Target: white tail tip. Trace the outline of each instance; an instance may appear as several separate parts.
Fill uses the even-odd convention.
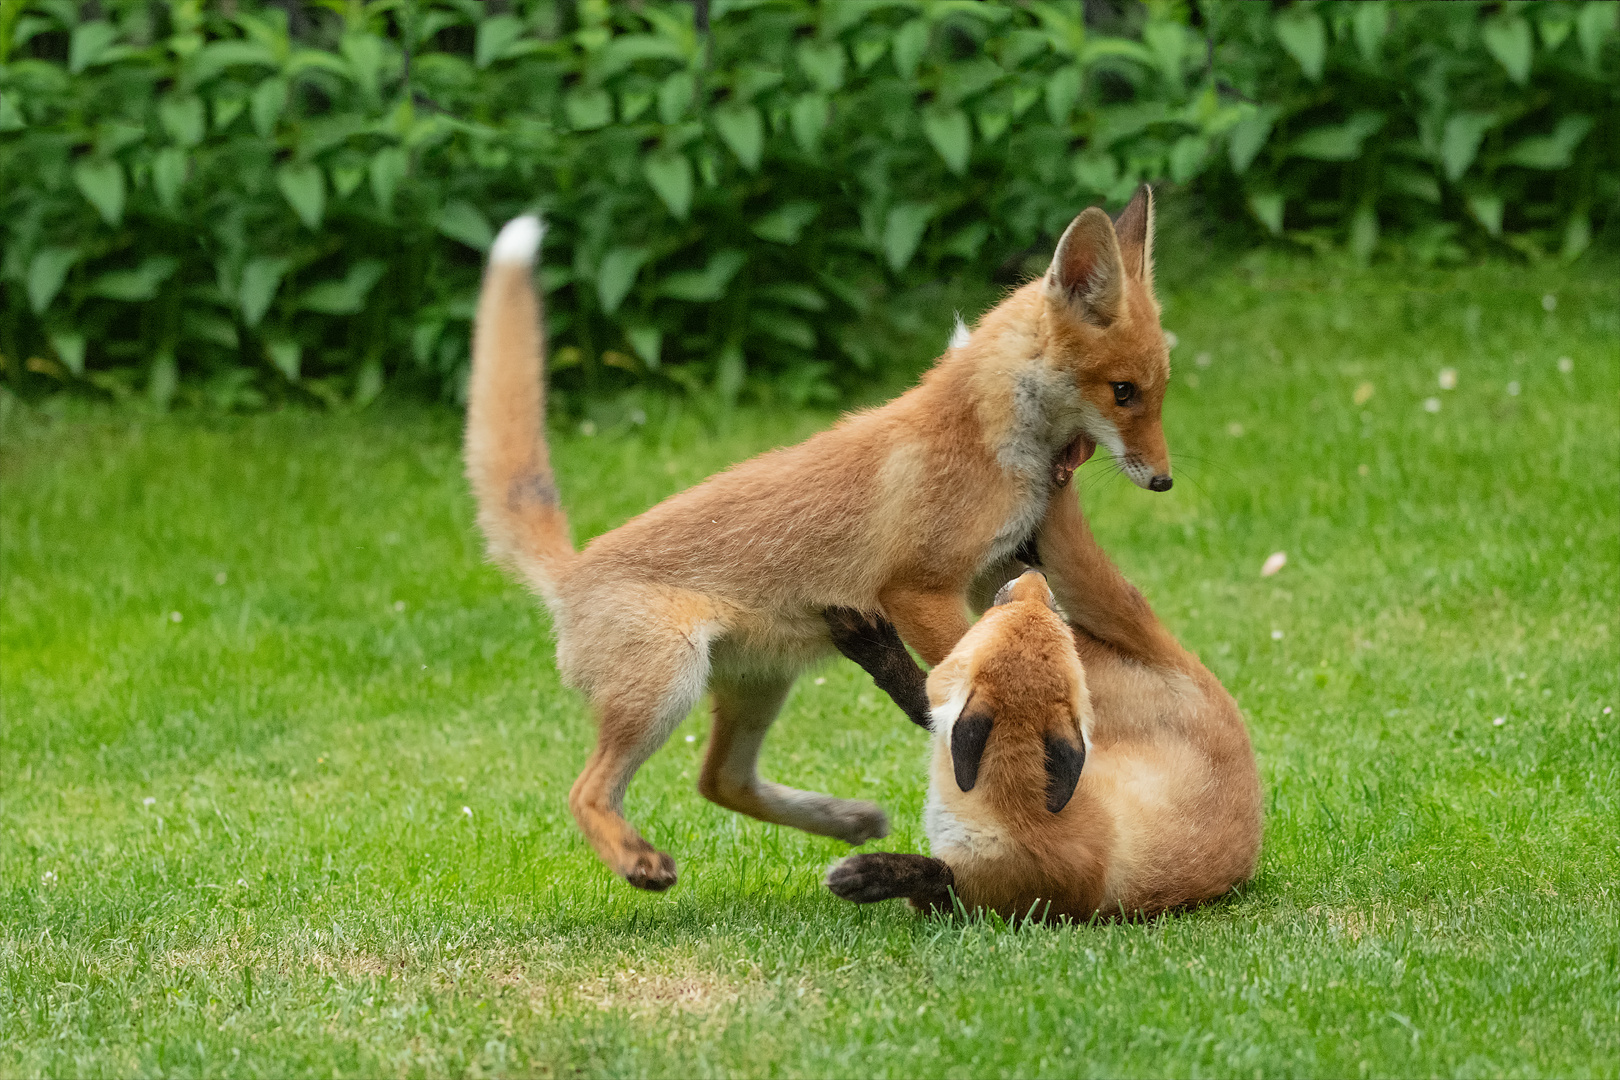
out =
[[[969,342],[971,335],[969,330],[958,312],[955,318],[955,324],[948,343],[948,348],[955,349],[964,346]]]
[[[536,215],[523,215],[511,220],[503,227],[493,243],[490,253],[490,263],[501,263],[527,265],[533,264],[545,230],[543,222]]]

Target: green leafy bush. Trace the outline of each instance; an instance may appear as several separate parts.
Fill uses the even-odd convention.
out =
[[[504,218],[537,207],[550,222],[543,261],[554,379],[565,397],[660,383],[726,402],[746,390],[820,400],[885,365],[883,325],[912,289],[950,277],[1017,273],[1084,204],[1121,201],[1142,180],[1195,185],[1215,213],[1320,247],[1346,245],[1364,259],[1387,247],[1430,261],[1502,241],[1531,256],[1579,253],[1619,197],[1615,4],[1156,4],[1126,9],[1115,26],[1087,26],[1078,2],[715,0],[701,30],[692,3],[608,4],[600,0],[260,2],[0,0],[0,194],[6,250],[0,265],[0,359],[14,388],[82,378],[120,396],[143,391],[165,405],[180,386],[229,406],[294,393],[364,403],[390,379],[459,394],[481,255]]]

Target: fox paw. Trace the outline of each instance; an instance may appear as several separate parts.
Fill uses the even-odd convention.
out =
[[[832,864],[823,882],[831,892],[843,899],[857,903],[870,903],[897,898],[902,894],[894,891],[895,881],[886,861],[879,854],[858,854],[843,858]]]
[[[628,884],[645,891],[658,892],[666,891],[677,882],[676,865],[672,857],[660,851],[649,850],[637,854],[629,866],[621,872]]]

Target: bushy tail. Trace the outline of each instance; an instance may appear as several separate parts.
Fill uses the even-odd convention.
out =
[[[550,467],[544,428],[541,310],[532,282],[533,266],[545,227],[536,216],[521,216],[509,222],[495,240],[481,290],[474,327],[465,450],[467,472],[477,501],[478,521],[492,557],[522,577],[555,611],[558,578],[575,554]]]

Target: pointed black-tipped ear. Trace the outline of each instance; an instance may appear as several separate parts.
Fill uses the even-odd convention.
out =
[[[970,791],[976,784],[981,761],[991,729],[992,719],[989,709],[983,706],[976,706],[971,698],[951,728],[951,745],[954,776],[959,789],[964,792]]]
[[[1113,223],[1120,248],[1124,269],[1130,276],[1151,286],[1153,273],[1154,203],[1151,187],[1144,183]]]
[[[1071,799],[1082,771],[1085,757],[1083,744],[1060,735],[1048,733],[1045,740],[1045,749],[1047,780],[1047,809],[1054,814],[1061,811]]]
[[[1071,305],[1079,317],[1099,327],[1107,326],[1118,317],[1123,300],[1124,269],[1113,223],[1104,211],[1092,206],[1075,218],[1060,240],[1047,275],[1047,293],[1054,299]]]

